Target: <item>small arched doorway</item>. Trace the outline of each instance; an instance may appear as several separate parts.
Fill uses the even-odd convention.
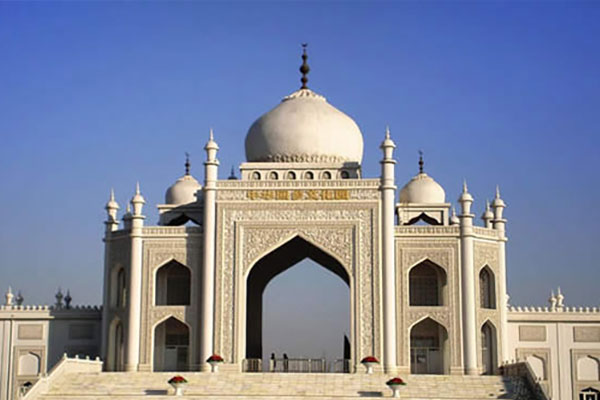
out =
[[[448,335],[446,329],[440,324],[428,317],[413,326],[410,332],[410,348],[411,374],[447,374],[448,372]]]
[[[496,373],[497,365],[497,344],[496,329],[490,321],[488,321],[481,327],[481,340],[482,362],[482,373],[485,375],[492,375]]]
[[[263,359],[263,325],[264,295],[266,287],[273,279],[287,270],[299,264],[303,259],[308,259],[336,275],[350,288],[350,279],[345,269],[339,261],[321,249],[301,237],[296,236],[268,254],[255,263],[247,277],[246,284],[246,360]],[[343,331],[339,336],[340,348],[343,348],[343,358],[348,361],[351,357],[349,341],[351,338],[345,337]],[[336,372],[349,372],[345,361]],[[305,309],[302,314],[310,313],[311,309]],[[350,301],[348,295],[348,314],[350,309]],[[320,350],[315,350],[317,356],[321,355]],[[349,328],[345,330],[351,336]],[[278,359],[283,354],[277,354]],[[320,329],[316,325],[314,329]]]
[[[153,366],[154,371],[187,371],[189,368],[189,329],[187,325],[173,317],[169,317],[168,319],[157,325],[154,331],[154,358]]]

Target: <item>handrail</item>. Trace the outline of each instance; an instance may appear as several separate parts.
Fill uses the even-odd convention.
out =
[[[45,374],[22,396],[22,400],[31,400],[36,398],[43,393],[47,392],[53,382],[70,369],[74,369],[74,372],[101,372],[103,363],[98,356],[95,360],[91,360],[88,356],[84,359],[77,358],[68,358],[66,352],[61,359],[49,372]]]
[[[530,391],[535,397],[536,400],[551,400],[551,398],[547,392],[546,389],[539,378],[538,379],[527,361],[522,361],[509,364],[505,364],[500,367],[501,372],[503,376],[513,376],[520,377],[524,379]]]

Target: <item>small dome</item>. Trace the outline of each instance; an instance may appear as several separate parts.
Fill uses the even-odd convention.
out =
[[[399,196],[399,201],[402,203],[438,204],[445,203],[445,192],[441,185],[439,184],[432,178],[425,173],[421,172],[410,180],[401,190]]]
[[[187,174],[180,178],[171,186],[167,189],[165,197],[165,204],[180,205],[192,203],[197,201],[196,192],[201,189],[201,184],[192,176]]]
[[[284,98],[281,103],[255,121],[248,131],[245,142],[246,156],[248,162],[361,162],[363,151],[363,138],[359,128],[353,119],[328,103],[324,97],[308,89],[303,88]]]

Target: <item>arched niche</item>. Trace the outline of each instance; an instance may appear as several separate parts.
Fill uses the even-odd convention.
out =
[[[446,290],[447,278],[445,270],[443,268],[429,260],[424,260],[410,269],[409,274],[409,306],[442,306],[446,304]]]
[[[170,317],[155,326],[154,332],[154,346],[153,371],[185,371],[189,370],[189,364],[190,330],[188,325],[173,317]]]
[[[123,325],[119,318],[115,318],[111,323],[109,327],[108,349],[107,360],[107,367],[108,371],[120,371],[124,370],[124,362],[125,358],[124,349],[124,334]]]
[[[122,266],[118,265],[112,269],[110,279],[110,283],[111,287],[110,292],[110,302],[111,306],[118,308],[124,308],[126,300],[126,274],[125,270]]]
[[[261,258],[252,266],[246,280],[246,359],[257,359],[262,357],[262,327],[263,293],[268,283],[275,277],[305,258],[309,258],[341,278],[350,287],[350,277],[341,263],[335,258],[298,235]]]
[[[593,357],[589,356],[578,358],[577,363],[577,380],[584,381],[596,381],[600,380],[599,368],[599,364],[597,359]]]
[[[546,373],[545,360],[542,358],[536,355],[529,355],[526,359],[535,375],[540,379],[542,380],[546,380]]]
[[[496,372],[498,364],[497,357],[497,332],[495,326],[490,321],[486,321],[481,328],[481,348],[482,370],[483,375],[494,375]]]
[[[480,308],[492,309],[496,309],[496,297],[495,282],[495,278],[494,274],[490,268],[486,265],[481,269],[479,274],[480,304]]]
[[[191,272],[186,266],[172,259],[171,261],[162,266],[156,271],[155,280],[155,305],[190,305],[191,281]]]
[[[431,318],[428,317],[413,325],[410,330],[410,366],[412,374],[449,374],[449,356],[448,333],[444,326]]]
[[[38,375],[41,371],[41,359],[39,355],[30,352],[20,356],[18,362],[18,375],[27,376],[34,376]]]

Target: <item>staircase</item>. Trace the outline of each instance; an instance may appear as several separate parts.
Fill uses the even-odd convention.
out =
[[[217,400],[223,399],[272,400],[278,399],[293,400],[305,399],[342,400],[346,399],[391,397],[391,390],[384,384],[390,377],[380,374],[368,374],[270,373],[234,373],[228,372],[210,373],[188,372],[181,374],[189,381],[183,399]],[[71,399],[104,400],[132,400],[147,396],[157,399],[167,399],[173,397],[173,389],[166,383],[175,373],[73,372],[66,370],[47,385],[46,390],[27,396],[27,400],[32,399],[55,400]],[[517,395],[523,388],[521,378],[496,376],[407,375],[404,380],[408,384],[401,389],[401,398],[416,400],[426,399],[455,400],[516,399],[527,398]]]

